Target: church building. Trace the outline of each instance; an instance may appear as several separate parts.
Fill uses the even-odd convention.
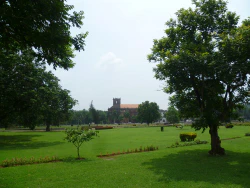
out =
[[[109,108],[108,109],[108,113],[110,114],[114,113],[114,111],[118,112],[115,114],[124,116],[124,114],[126,111],[129,112],[130,116],[130,118],[126,118],[124,117],[121,121],[125,123],[132,122],[132,117],[137,115],[138,109],[139,104],[121,104],[121,98],[113,98],[113,106]]]

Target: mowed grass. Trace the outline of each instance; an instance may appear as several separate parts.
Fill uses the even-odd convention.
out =
[[[244,137],[245,133],[250,131],[250,127],[241,126],[228,129],[222,126],[219,130],[219,134],[222,140],[222,145],[226,150],[227,156],[221,156],[211,157],[207,153],[210,148],[210,144],[189,146],[174,148],[166,148],[179,140],[179,133],[194,131],[191,127],[187,126],[181,130],[174,127],[165,127],[162,133],[159,127],[131,128],[119,128],[108,130],[101,130],[98,137],[89,142],[83,144],[80,150],[81,155],[86,160],[75,160],[76,156],[76,150],[73,144],[64,141],[65,132],[0,132],[0,162],[6,159],[10,159],[14,157],[25,158],[35,157],[56,156],[63,160],[62,162],[11,167],[5,168],[0,168],[0,187],[99,187],[188,187],[250,187],[250,137]],[[109,153],[149,146],[149,145],[158,146],[159,150],[155,151],[121,155],[103,159],[97,158],[96,155]],[[203,133],[197,131],[197,139],[211,141],[207,130]],[[229,139],[235,137],[241,138]]]

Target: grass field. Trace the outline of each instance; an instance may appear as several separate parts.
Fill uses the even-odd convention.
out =
[[[159,127],[131,128],[118,128],[107,130],[101,130],[98,137],[88,143],[84,143],[80,150],[81,155],[86,160],[75,160],[76,156],[76,150],[73,145],[63,140],[64,132],[0,132],[0,162],[6,159],[10,159],[14,157],[24,158],[52,156],[56,156],[63,160],[62,162],[29,165],[4,168],[0,168],[0,187],[72,187],[141,187],[226,187],[250,187],[250,137],[244,137],[245,133],[250,132],[250,127],[240,126],[236,126],[232,129],[227,129],[224,127],[219,128],[219,135],[222,140],[222,145],[226,150],[227,156],[221,156],[211,157],[207,153],[210,148],[210,144],[188,146],[175,148],[166,148],[179,140],[179,133],[194,131],[191,127],[186,126],[182,129],[177,129],[174,127],[165,127],[162,133]],[[158,146],[159,150],[155,151],[121,155],[112,157],[106,159],[96,158],[100,153],[104,154],[142,147],[149,146],[149,145]],[[204,133],[197,131],[197,139],[210,141],[208,130]],[[241,137],[234,139],[227,138]]]

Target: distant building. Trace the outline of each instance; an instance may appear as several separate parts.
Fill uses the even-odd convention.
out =
[[[138,108],[139,104],[121,104],[121,98],[113,98],[113,106],[109,108],[108,109],[108,114],[111,114],[115,111],[117,112],[117,116],[119,115],[123,115],[124,117],[124,113],[127,111],[129,112],[130,116],[130,118],[122,118],[124,119],[120,121],[124,123],[133,122],[132,117],[137,115],[138,111]],[[114,117],[111,115],[110,115],[109,119],[111,123]],[[114,118],[117,119],[118,119],[118,117]]]

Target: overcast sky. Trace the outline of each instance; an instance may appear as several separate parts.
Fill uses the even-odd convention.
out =
[[[155,64],[147,62],[147,57],[153,44],[153,39],[159,39],[164,36],[165,22],[175,17],[175,12],[181,8],[187,8],[192,6],[191,0],[92,0],[68,0],[67,3],[74,6],[76,11],[84,11],[85,16],[84,25],[80,30],[72,29],[72,35],[82,32],[89,32],[86,42],[85,51],[77,53],[74,59],[76,66],[68,71],[57,69],[54,73],[61,81],[60,83],[64,89],[70,90],[73,98],[78,100],[78,104],[73,108],[77,110],[88,109],[92,100],[96,109],[105,110],[112,106],[112,98],[121,98],[121,104],[139,104],[147,100],[151,102],[155,102],[159,105],[160,109],[167,109],[169,95],[161,91],[164,83],[154,78],[154,74],[152,70]],[[242,20],[250,16],[250,0],[229,0],[228,9],[237,13]]]

